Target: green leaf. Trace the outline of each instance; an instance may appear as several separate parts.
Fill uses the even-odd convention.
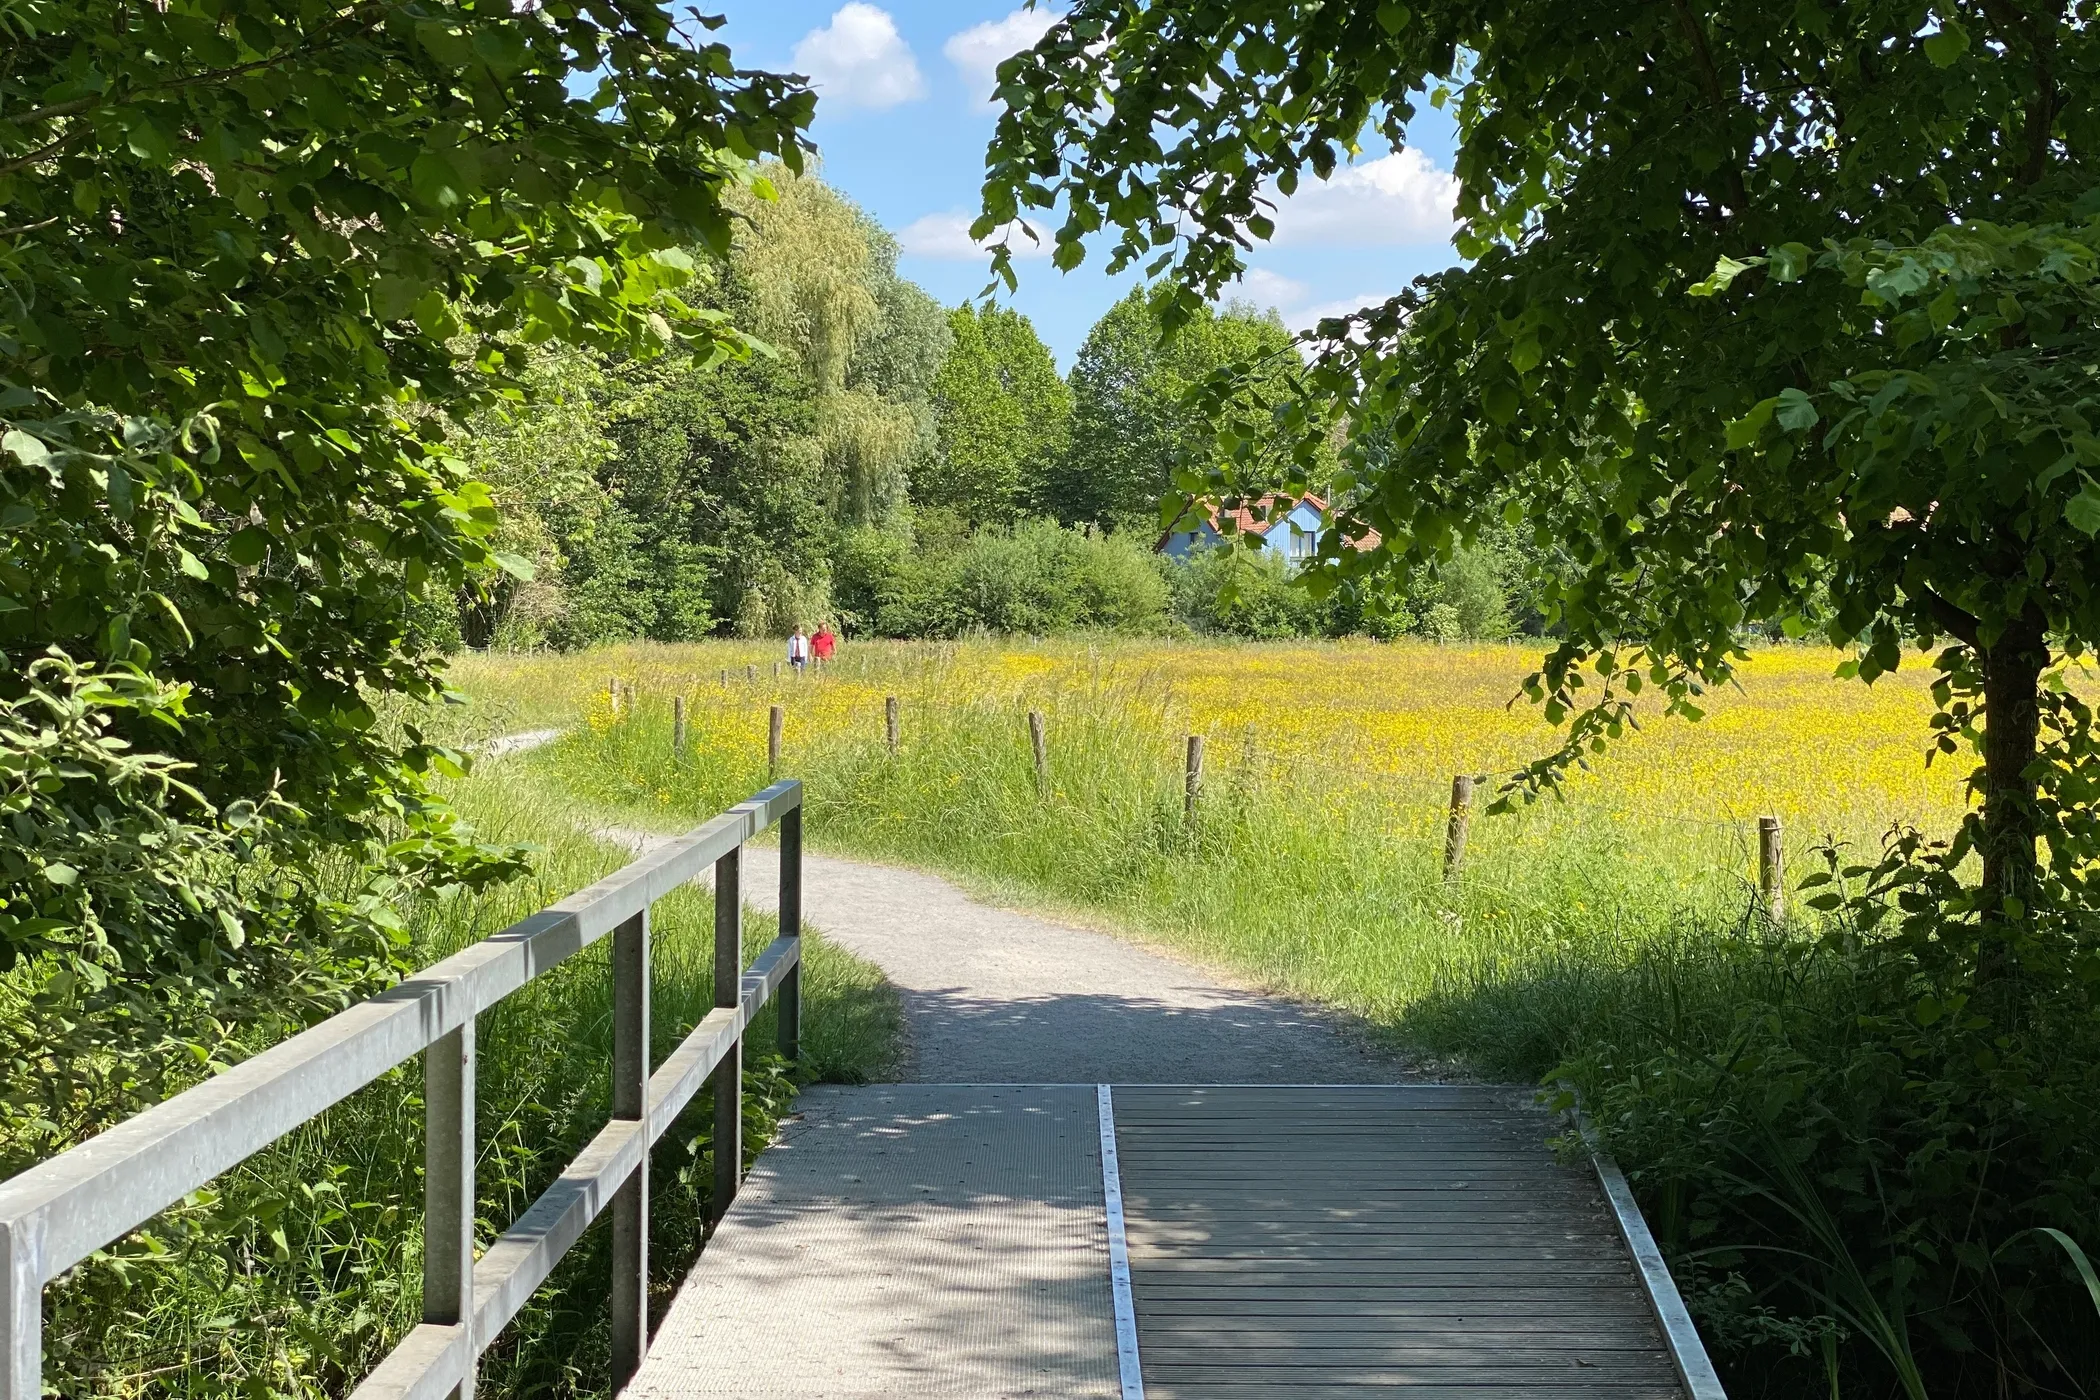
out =
[[[2064,515],[2068,523],[2088,536],[2100,535],[2100,486],[2081,474],[2082,490],[2065,505]]]
[[[73,885],[78,881],[78,871],[69,865],[57,861],[43,866],[43,874],[48,883],[66,888]]]
[[[38,438],[19,429],[9,429],[0,439],[0,447],[14,456],[25,466],[40,467],[48,465],[51,455],[45,443]]]
[[[1411,17],[1411,12],[1408,7],[1393,0],[1384,0],[1379,5],[1376,13],[1378,22],[1388,35],[1397,35],[1408,23]]]
[[[1693,285],[1689,290],[1690,295],[1698,297],[1711,297],[1728,288],[1735,278],[1744,272],[1763,265],[1767,261],[1763,258],[1740,260],[1724,255],[1718,259],[1713,274],[1704,280]]]
[[[1816,425],[1820,416],[1813,402],[1803,390],[1789,387],[1778,394],[1776,401],[1776,418],[1781,428],[1791,431],[1804,431]]]
[[[1741,450],[1751,446],[1757,442],[1765,426],[1772,419],[1777,403],[1777,399],[1767,399],[1760,402],[1741,418],[1729,422],[1726,426],[1726,447],[1730,450]]]
[[[239,531],[229,539],[226,548],[227,558],[237,565],[244,567],[255,567],[263,562],[273,541],[270,533],[256,526],[249,526]]]
[[[1924,49],[1927,57],[1935,66],[1943,69],[1952,66],[1969,48],[1969,39],[1965,29],[1958,21],[1950,17],[1944,17],[1939,20],[1940,28],[1924,40]]]
[[[494,561],[503,572],[522,581],[531,581],[535,576],[537,571],[535,565],[529,560],[517,554],[497,551],[492,551],[491,556]]]

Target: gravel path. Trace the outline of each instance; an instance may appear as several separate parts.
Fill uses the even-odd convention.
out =
[[[1175,959],[1115,937],[980,903],[935,875],[824,856],[805,856],[805,919],[838,944],[877,964],[902,994],[912,1043],[911,1079],[932,1083],[1388,1083],[1424,1077],[1401,1059],[1361,1043],[1324,1014],[1300,1004],[1237,989]],[[744,881],[748,903],[769,910],[775,906],[779,857],[771,847],[748,847]],[[642,853],[667,839],[617,827],[596,832]]]

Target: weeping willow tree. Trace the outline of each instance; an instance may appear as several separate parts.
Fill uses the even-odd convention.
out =
[[[947,346],[948,332],[939,307],[923,291],[895,276],[895,242],[863,212],[819,179],[775,169],[769,172],[778,197],[770,200],[747,199],[733,261],[753,288],[758,333],[799,363],[814,397],[814,434],[827,469],[828,502],[841,525],[892,523],[904,506],[911,467],[934,440],[928,387]]]

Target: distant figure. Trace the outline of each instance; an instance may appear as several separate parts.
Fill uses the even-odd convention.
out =
[[[811,639],[811,653],[814,660],[820,667],[833,656],[838,639],[826,623],[820,623],[819,627]]]
[[[805,668],[810,656],[809,642],[802,629],[798,626],[788,641],[788,659],[795,672],[799,675]]]

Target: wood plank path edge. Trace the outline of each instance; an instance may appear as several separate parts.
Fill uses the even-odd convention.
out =
[[[1687,1386],[1622,1225],[1594,1172],[1558,1163],[1546,1142],[1558,1125],[1522,1089],[1453,1085],[909,1085],[812,1088],[776,1146],[766,1151],[669,1312],[628,1395],[644,1400],[676,1397],[1099,1397],[1103,1400],[1364,1400],[1372,1390],[1469,1400],[1717,1400],[1709,1370]]]

